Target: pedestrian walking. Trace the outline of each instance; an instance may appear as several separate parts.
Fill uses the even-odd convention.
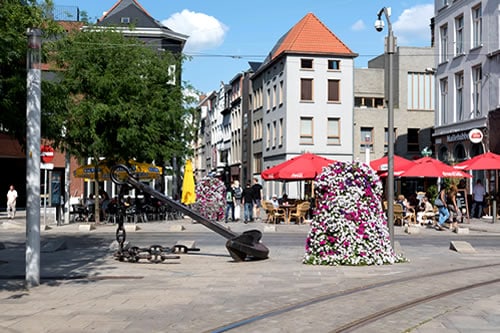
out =
[[[242,201],[244,208],[244,222],[245,224],[251,221],[253,221],[253,213],[254,197],[254,193],[251,186],[250,181],[248,181],[246,185],[245,189],[243,189],[242,197]]]
[[[225,219],[225,223],[228,223],[229,217],[230,212],[231,214],[231,219],[234,223],[235,219],[235,201],[233,189],[230,185],[226,190],[226,202]]]
[[[455,231],[455,230],[458,226],[458,220],[461,216],[461,212],[458,207],[456,199],[458,191],[458,190],[457,186],[453,185],[451,185],[448,192],[447,197],[448,203],[447,201],[447,206],[450,213],[449,221],[450,223],[450,230]]]
[[[483,214],[484,202],[484,198],[486,194],[486,191],[482,183],[481,179],[477,179],[476,183],[473,188],[473,201],[471,209],[472,217],[481,218]]]
[[[443,183],[437,197],[434,202],[434,205],[438,207],[439,213],[439,215],[438,224],[435,226],[436,230],[443,230],[443,226],[445,222],[449,219],[450,215],[449,211],[446,205],[447,200],[446,197],[446,191],[447,193],[446,185]]]
[[[13,219],[15,218],[16,210],[16,203],[18,195],[17,191],[15,189],[14,185],[10,185],[9,190],[7,193],[7,208],[8,218]]]
[[[260,214],[260,209],[262,206],[261,199],[262,201],[262,185],[260,185],[257,178],[253,178],[254,183],[252,186],[252,190],[254,193],[254,205],[255,215],[254,213],[255,218],[260,220],[261,219]]]
[[[235,208],[234,206],[235,216],[235,220],[239,220],[241,216],[241,212],[242,196],[243,190],[241,186],[240,185],[238,180],[234,180],[232,187],[234,196],[234,202]]]

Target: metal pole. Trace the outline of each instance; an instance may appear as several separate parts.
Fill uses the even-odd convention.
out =
[[[393,208],[394,197],[394,126],[393,91],[393,58],[395,50],[395,41],[392,30],[392,26],[388,15],[386,13],[386,17],[388,24],[387,51],[389,58],[389,65],[388,63],[389,71],[388,78],[389,82],[388,103],[388,141],[389,139],[388,148],[388,199],[389,203],[388,207],[389,223],[389,230],[391,238],[391,245],[394,250],[394,206]]]
[[[370,147],[369,140],[370,142],[370,138],[367,134],[367,136],[365,136],[365,164],[370,165]]]
[[[47,169],[44,169],[44,212],[43,221],[43,225],[46,226],[47,205]]]
[[[28,29],[27,78],[27,140],[26,173],[26,192],[27,196],[26,209],[26,235],[27,239],[26,246],[26,271],[25,282],[27,287],[38,286],[40,283],[40,167],[41,133],[41,72],[40,68],[41,32],[39,29]]]
[[[64,223],[69,224],[70,218],[70,199],[71,195],[70,190],[70,159],[70,155],[68,151],[66,151],[65,158],[65,190],[64,195],[65,199],[64,204],[65,210],[64,219]]]
[[[396,44],[396,40],[393,34],[390,18],[391,12],[390,8],[384,7],[377,13],[378,19],[376,22],[375,28],[379,31],[383,31],[383,23],[381,20],[382,13],[385,16],[388,28],[388,34],[385,41],[385,52],[388,56],[388,72],[386,78],[388,81],[388,96],[387,100],[388,110],[388,161],[387,192],[388,209],[387,207],[388,226],[390,235],[391,246],[394,249],[394,179],[394,121],[393,98],[393,56],[395,52]]]

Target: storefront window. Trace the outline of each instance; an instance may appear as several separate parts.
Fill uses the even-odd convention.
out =
[[[465,148],[464,148],[463,144],[460,143],[456,145],[454,149],[454,162],[458,163],[464,161],[466,158]]]
[[[438,158],[440,161],[447,162],[448,160],[448,151],[447,147],[443,146],[441,146],[438,151]]]

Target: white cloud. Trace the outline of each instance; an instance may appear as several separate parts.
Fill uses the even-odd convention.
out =
[[[398,44],[408,45],[412,45],[416,46],[427,40],[428,42],[426,46],[430,46],[431,33],[430,28],[430,20],[434,15],[434,4],[428,4],[424,5],[418,5],[404,10],[402,13],[393,24],[394,33],[398,39]]]
[[[161,22],[162,24],[176,32],[178,32],[189,36],[184,49],[185,53],[200,51],[215,48],[223,43],[228,27],[214,17],[201,13],[190,11],[185,9],[180,13],[175,13],[167,19]]]
[[[351,26],[351,29],[354,31],[358,31],[365,30],[365,23],[361,19],[357,21]]]

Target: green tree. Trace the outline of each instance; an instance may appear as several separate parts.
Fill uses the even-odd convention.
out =
[[[51,19],[52,0],[39,1],[33,0],[0,0],[0,128],[14,137],[21,143],[25,143],[26,127],[26,82],[27,28],[41,28],[46,38],[63,30]]]
[[[84,31],[70,33],[60,39],[47,44],[50,63],[55,67],[55,78],[44,83],[42,99],[44,105],[42,117],[50,120],[50,128],[47,132],[48,138],[54,140],[55,145],[80,159],[91,157],[97,162],[101,156],[111,161],[127,161],[133,157],[140,162],[161,161],[169,161],[175,156],[180,157],[190,154],[189,145],[194,135],[194,129],[192,124],[193,110],[185,105],[189,101],[182,95],[182,86],[167,84],[174,79],[168,71],[169,66],[174,65],[179,69],[184,59],[182,55],[175,55],[169,52],[160,52],[134,38],[126,37],[122,34],[109,28],[90,27]]]

